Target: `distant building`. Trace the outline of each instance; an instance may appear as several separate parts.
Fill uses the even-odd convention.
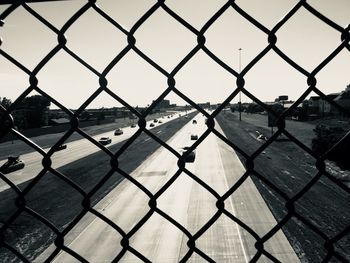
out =
[[[205,102],[207,103],[198,103],[197,105],[203,109],[209,109],[211,105],[210,106],[210,102]]]
[[[158,109],[166,109],[170,107],[170,100],[166,100],[164,99],[162,100],[157,104],[155,108]],[[153,103],[156,101],[151,102]]]
[[[314,114],[318,115],[319,113],[320,97],[318,96],[312,96],[309,98],[308,111],[309,116],[310,114]]]
[[[84,114],[89,116],[89,119],[103,119],[107,116],[109,116],[122,117],[124,112],[126,111],[125,108],[102,108],[98,109],[86,109],[86,114]],[[82,117],[81,115],[80,117]]]
[[[350,111],[350,84],[349,84],[344,91],[339,94],[334,100],[334,101],[342,107]]]
[[[49,125],[55,126],[59,125],[66,124],[70,123],[70,119],[66,118],[53,118],[49,120]]]
[[[17,126],[20,130],[30,128],[30,120],[35,113],[35,110],[27,107],[19,107],[12,111],[13,119],[14,117],[15,126]]]
[[[287,109],[291,107],[295,102],[290,100],[288,101],[280,101],[280,104],[285,108],[283,109]],[[299,105],[296,107],[300,107],[300,105]]]
[[[66,112],[60,109],[49,109],[48,115],[49,119],[67,118],[68,118],[68,116]]]
[[[308,114],[311,115],[316,115],[324,117],[329,116],[341,115],[341,114],[337,108],[337,107],[322,98],[318,96],[313,96],[309,98],[308,105]],[[333,93],[326,95],[327,99],[333,101],[342,107],[346,109],[350,110],[350,85],[347,85],[346,89],[345,90],[341,92]]]
[[[21,107],[19,107],[12,111],[12,113],[14,120],[16,126],[20,129],[24,129],[33,128],[39,126],[46,126],[48,125],[49,117],[49,110],[47,106],[41,113],[41,115],[38,115],[38,111],[33,107],[25,106]],[[38,120],[38,116],[40,116],[39,118]]]
[[[319,104],[319,114],[322,116],[326,116],[335,115],[339,113],[339,112],[334,105],[330,103],[326,100],[322,99],[320,99]],[[339,93],[333,93],[326,95],[327,98],[333,101],[341,94]]]

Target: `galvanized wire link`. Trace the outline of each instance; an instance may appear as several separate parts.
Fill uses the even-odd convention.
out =
[[[326,96],[317,86],[317,74],[343,50],[350,51],[350,26],[343,28],[316,10],[305,0],[301,0],[270,30],[243,9],[233,0],[228,1],[198,30],[170,8],[164,0],[158,0],[128,31],[99,7],[94,0],[89,0],[59,29],[53,25],[25,3],[34,1],[2,1],[3,4],[10,4],[0,16],[0,26],[17,8],[22,7],[30,14],[57,36],[57,44],[31,71],[4,50],[0,49],[0,55],[26,75],[29,83],[27,88],[13,103],[8,110],[0,106],[0,139],[9,133],[15,136],[41,155],[42,159],[42,170],[22,190],[0,172],[0,177],[16,195],[16,211],[7,218],[0,228],[0,246],[16,256],[25,263],[31,261],[7,241],[5,233],[16,220],[24,213],[51,229],[55,236],[54,243],[56,248],[47,259],[49,263],[59,252],[64,251],[81,262],[88,262],[82,256],[65,245],[65,237],[80,221],[89,212],[113,228],[121,238],[122,251],[115,257],[114,262],[120,261],[127,251],[146,263],[151,261],[130,245],[129,241],[153,214],[157,214],[180,230],[187,239],[188,250],[180,261],[185,262],[195,253],[205,261],[216,262],[196,246],[196,242],[222,215],[229,218],[255,239],[256,253],[250,261],[256,263],[263,255],[273,262],[280,262],[264,248],[264,244],[292,219],[298,220],[319,237],[327,253],[324,262],[336,259],[342,263],[348,260],[335,249],[336,243],[350,234],[350,224],[334,236],[329,236],[311,221],[296,210],[295,205],[323,176],[327,178],[350,196],[350,190],[326,171],[325,161],[329,152],[320,157],[285,128],[285,117],[299,105],[312,91],[349,117],[350,112]],[[186,169],[184,156],[180,155],[176,150],[146,128],[146,118],[164,98],[173,92],[208,118],[207,129],[191,147],[189,151],[193,150],[205,140],[211,133],[242,156],[245,161],[246,171],[234,185],[222,196],[195,174]],[[276,34],[300,8],[307,11],[339,34],[339,45],[315,68],[310,73],[295,62],[279,48]],[[249,154],[224,136],[216,129],[214,119],[236,96],[240,91],[277,118],[277,131],[253,153]],[[299,73],[305,76],[305,91],[290,108],[280,113],[275,112],[267,105],[252,94],[245,86],[245,76],[263,58],[272,51]],[[266,45],[241,72],[235,71],[206,46],[206,32],[228,10],[234,11],[266,35]],[[292,196],[288,194],[254,168],[254,162],[282,133],[297,146],[315,159],[315,166],[318,171],[306,185]],[[142,29],[143,25],[160,8],[187,30],[197,37],[197,43],[187,55],[169,72],[156,63],[137,46],[136,32]],[[236,87],[214,112],[210,115],[176,87],[176,76],[182,69],[200,50],[229,73],[236,82]],[[86,11],[94,11],[118,31],[124,34],[127,39],[127,44],[110,62],[101,72],[97,70],[67,46],[66,32]],[[139,129],[114,153],[97,142],[80,128],[78,117],[97,96],[105,92],[138,117]],[[108,87],[108,74],[130,51],[134,51],[144,61],[167,79],[168,85],[145,112],[141,113]],[[89,71],[96,79],[97,89],[74,113],[57,100],[43,91],[39,86],[38,74],[59,52],[64,52]],[[47,153],[38,145],[15,129],[12,114],[14,110],[32,90],[45,97],[53,104],[65,112],[70,118],[70,127]],[[249,177],[256,178],[282,199],[287,212],[270,231],[263,236],[259,236],[255,231],[225,208],[225,202]],[[154,194],[119,166],[119,159],[143,132],[176,157],[178,169],[170,179]],[[73,134],[77,133],[103,151],[110,159],[109,171],[87,192],[80,185],[52,167],[51,157],[57,148]],[[183,172],[216,200],[217,212],[195,233],[191,233],[182,225],[157,206],[157,201],[178,178]],[[149,211],[127,232],[92,207],[92,198],[106,183],[112,176],[116,171],[133,184],[149,198]],[[49,173],[76,191],[81,197],[81,210],[63,229],[57,226],[38,212],[27,206],[26,198],[31,191],[35,191],[35,187]],[[345,136],[337,145],[345,143]]]

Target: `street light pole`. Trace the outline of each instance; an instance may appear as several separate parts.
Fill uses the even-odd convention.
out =
[[[242,111],[241,104],[241,91],[239,91],[239,121],[241,121],[241,109]],[[239,50],[239,73],[241,73],[241,54],[242,48],[237,49]]]

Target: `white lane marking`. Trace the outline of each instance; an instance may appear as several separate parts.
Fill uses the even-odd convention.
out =
[[[237,223],[235,224],[237,229],[239,239],[242,249],[244,255],[245,261],[247,263],[249,262],[245,249],[243,242],[242,237],[240,230],[240,229]],[[229,189],[229,187],[226,176],[225,175],[225,171],[224,169],[222,159],[221,161],[222,169],[224,172],[222,173],[224,180],[225,186],[226,184],[226,189]],[[229,203],[232,209],[234,215],[237,216],[237,213],[232,201],[231,196],[227,199],[229,199]],[[223,134],[224,134],[221,128],[217,122],[215,124],[219,129],[219,131]],[[221,160],[221,158],[220,149],[217,150],[219,150],[219,155]]]
[[[158,134],[162,132],[161,130],[160,130],[155,133]]]
[[[247,256],[243,242],[240,230],[237,223],[235,223],[238,234],[239,240],[240,241],[244,256],[245,260],[246,263],[250,262],[249,261],[247,257]],[[235,208],[232,202],[232,200],[230,196],[229,198],[229,202],[233,212],[236,217],[237,215],[237,213]],[[229,188],[228,184],[227,179],[224,173],[223,172],[224,181],[226,185],[227,189],[229,189]]]
[[[150,138],[148,138],[143,141],[146,142],[150,140]]]

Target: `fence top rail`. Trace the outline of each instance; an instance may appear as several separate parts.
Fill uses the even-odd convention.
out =
[[[72,1],[70,0],[27,0],[23,2],[28,3],[43,2],[49,2],[64,1]],[[12,4],[16,4],[16,2],[20,2],[22,1],[10,0],[2,0],[1,2],[0,0],[0,5]]]

